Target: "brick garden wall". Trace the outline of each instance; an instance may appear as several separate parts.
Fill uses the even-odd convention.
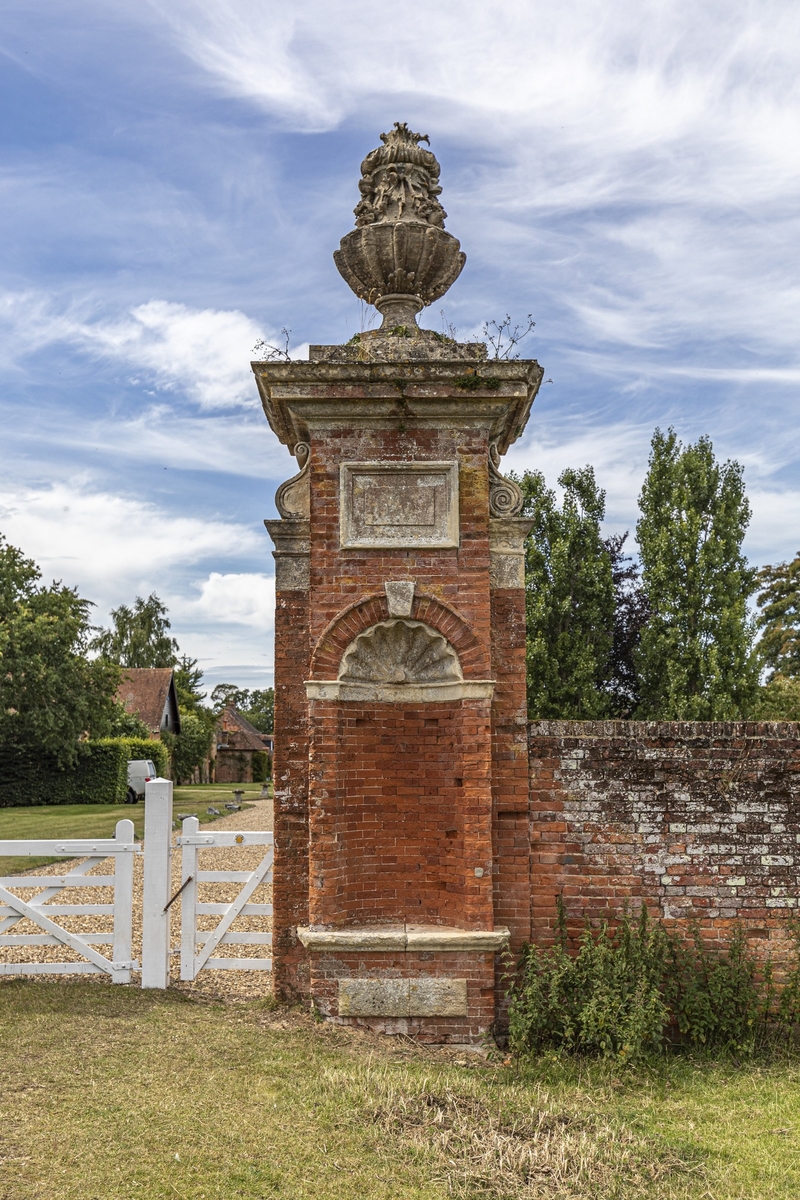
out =
[[[627,902],[634,909],[645,902],[651,914],[684,926],[697,919],[709,944],[727,942],[733,922],[741,920],[752,943],[779,942],[800,897],[800,745],[798,725],[783,723],[685,723],[540,721],[529,725],[531,821],[531,910],[533,939],[544,943],[552,938],[558,895],[563,897],[571,933],[578,934],[585,921],[617,917]]]

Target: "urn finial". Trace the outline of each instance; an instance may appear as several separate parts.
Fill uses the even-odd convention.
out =
[[[429,142],[428,135],[412,132],[406,123],[395,122],[392,131],[380,135],[383,145],[370,152],[361,164],[360,200],[354,210],[357,228],[341,240],[340,249],[333,256],[340,273],[359,298],[376,306],[383,316],[382,331],[404,326],[416,330],[416,313],[443,295],[459,275],[467,259],[457,239],[443,230],[446,214],[438,198],[442,190],[439,184],[440,166],[433,153],[419,144]]]

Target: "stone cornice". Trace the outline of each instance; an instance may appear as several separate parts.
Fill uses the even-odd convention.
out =
[[[314,951],[357,951],[370,952],[437,951],[493,953],[503,948],[510,938],[509,929],[502,927],[492,930],[467,930],[450,927],[425,925],[420,926],[409,925],[405,926],[379,926],[353,927],[331,930],[317,930],[307,927],[298,927],[297,936],[306,949]]]
[[[311,680],[305,682],[306,693],[309,700],[332,700],[365,703],[392,703],[405,704],[428,703],[444,703],[472,699],[492,699],[496,682],[491,680],[421,683],[384,684],[365,682]]]
[[[312,430],[362,426],[375,429],[401,419],[408,424],[484,427],[501,455],[522,434],[544,372],[535,360],[493,361],[479,364],[463,360],[425,362],[353,363],[305,362],[253,362],[252,366],[268,421],[279,440],[293,450],[298,443],[309,441]]]

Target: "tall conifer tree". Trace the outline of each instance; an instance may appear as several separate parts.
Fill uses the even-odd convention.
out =
[[[604,716],[609,710],[609,698],[605,691],[614,632],[614,584],[608,551],[602,540],[600,527],[605,507],[605,493],[597,486],[591,466],[564,472],[558,480],[565,493],[561,509],[540,472],[526,472],[519,481],[526,498],[525,513],[534,518],[534,527],[526,543],[527,635],[528,704],[531,717],[590,719]]]
[[[638,715],[651,718],[697,720],[726,719],[747,715],[753,703],[758,682],[758,664],[753,649],[753,627],[747,613],[747,601],[753,590],[755,574],[742,553],[742,543],[750,517],[741,467],[736,461],[718,465],[710,439],[702,436],[695,445],[683,446],[672,428],[665,434],[657,428],[652,440],[649,468],[639,500],[642,515],[637,526],[643,580],[651,612],[637,654],[641,698]]]

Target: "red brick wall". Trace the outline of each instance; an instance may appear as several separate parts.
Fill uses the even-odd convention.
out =
[[[511,950],[516,953],[530,937],[530,891],[529,774],[527,734],[525,592],[519,589],[494,589],[491,594],[492,612],[492,670],[496,683],[492,709],[493,728],[492,765],[495,925],[508,927],[511,933]]]
[[[314,701],[311,706],[310,851],[310,922],[323,927],[376,922],[453,925],[465,928],[491,928],[492,911],[489,701],[470,700],[447,704],[426,703],[408,708],[393,703],[367,704]]]
[[[627,902],[635,908],[644,901],[651,913],[685,928],[696,919],[709,943],[726,941],[734,921],[740,919],[753,942],[780,942],[787,918],[797,912],[800,894],[800,746],[798,725],[774,723],[541,722],[530,724],[532,921],[535,940],[546,942],[553,936],[556,896],[563,896],[572,933],[578,933],[586,919],[617,918]]]
[[[305,952],[295,935],[296,926],[308,924],[308,706],[304,683],[308,676],[310,653],[308,626],[308,591],[294,590],[277,592],[275,616],[275,706],[274,717],[275,745],[273,765],[275,859],[273,893],[273,933],[274,977],[276,992],[286,998],[308,994],[308,971]]]

